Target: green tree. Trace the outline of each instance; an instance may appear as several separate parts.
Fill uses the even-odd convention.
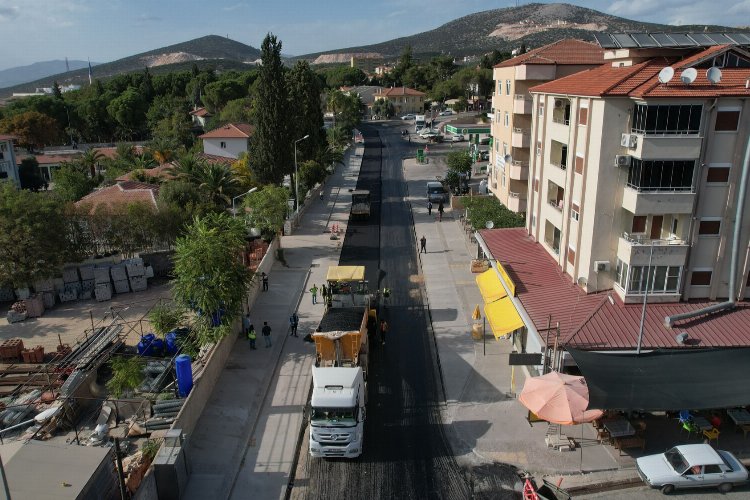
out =
[[[281,58],[282,43],[273,35],[269,33],[261,44],[262,60],[258,81],[258,93],[255,101],[256,129],[251,146],[251,160],[254,172],[261,183],[279,184],[284,176],[292,172],[292,140],[290,135],[288,95]]]
[[[448,154],[446,162],[449,170],[453,170],[459,173],[467,173],[471,171],[472,161],[471,155],[466,151],[453,151]]]
[[[25,190],[18,190],[10,183],[0,183],[0,283],[20,287],[52,276],[57,273],[64,263],[73,261],[78,257],[72,249],[67,238],[67,223],[61,203],[55,198],[43,193],[35,193]]]
[[[279,233],[283,228],[288,207],[287,203],[290,196],[289,192],[286,188],[272,185],[265,185],[262,190],[245,197],[243,204],[250,211],[247,218],[250,226],[260,229],[264,236],[269,239]]]
[[[96,181],[86,175],[84,170],[73,165],[65,164],[59,169],[54,171],[52,175],[52,180],[55,184],[54,189],[54,193],[62,200],[68,202],[78,201],[92,191],[96,185]]]
[[[497,198],[493,196],[475,196],[463,198],[463,202],[468,212],[469,219],[474,230],[485,229],[487,221],[492,221],[495,228],[503,228],[522,227],[526,224],[523,216],[513,212],[501,204]]]
[[[214,205],[219,208],[227,208],[231,203],[232,196],[237,193],[237,182],[234,178],[231,168],[223,164],[215,163],[207,163],[199,170],[197,179],[199,188],[203,194]]]
[[[22,160],[19,166],[19,175],[21,187],[23,189],[27,189],[33,191],[38,191],[44,184],[44,180],[39,169],[39,164],[35,157],[27,157]]]
[[[88,170],[89,174],[92,179],[96,177],[97,173],[97,167],[99,167],[105,157],[102,153],[93,148],[90,148],[84,152],[84,153],[79,159],[80,164]]]
[[[389,118],[393,116],[395,112],[393,103],[389,100],[381,98],[382,99],[378,99],[373,103],[372,110],[373,115],[377,115],[383,117]]]
[[[317,77],[310,67],[308,61],[298,61],[288,74],[287,79],[289,91],[290,109],[294,109],[294,119],[291,123],[291,132],[293,141],[309,135],[308,139],[297,143],[298,161],[310,160],[319,149],[325,147],[326,143],[320,97],[321,93]]]
[[[120,136],[129,139],[141,134],[146,129],[146,112],[148,108],[148,103],[135,87],[129,87],[117,97],[111,101],[107,107],[107,111],[117,124],[120,131]]]
[[[337,89],[343,86],[353,86],[362,85],[367,82],[367,76],[361,69],[354,67],[342,65],[327,69],[323,72],[325,76],[327,87]]]
[[[304,201],[305,194],[317,184],[322,182],[326,179],[327,172],[326,167],[314,160],[310,160],[303,163],[299,166],[299,181],[301,186],[300,199]]]
[[[46,115],[36,111],[28,111],[3,119],[0,123],[0,132],[8,133],[17,137],[19,145],[33,151],[47,144],[51,144],[57,142],[60,137],[60,129],[58,123],[52,118]]]
[[[248,91],[248,87],[237,80],[229,79],[221,79],[206,85],[202,97],[203,102],[210,111],[215,113],[221,110],[229,101],[247,97]]]
[[[218,117],[218,123],[248,123],[252,121],[253,109],[253,101],[250,97],[245,97],[228,101],[221,111]]]
[[[183,307],[203,312],[197,319],[201,332],[208,331],[210,316],[219,311],[225,311],[220,321],[223,327],[213,331],[214,335],[203,336],[204,342],[215,340],[229,333],[228,325],[239,316],[251,275],[248,269],[243,265],[240,257],[245,248],[245,240],[246,230],[244,222],[226,213],[214,213],[195,219],[187,228],[184,236],[178,239],[175,247],[173,291],[176,302]]]

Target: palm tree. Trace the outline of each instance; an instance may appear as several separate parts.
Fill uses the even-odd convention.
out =
[[[336,164],[340,164],[344,165],[343,159],[344,157],[343,151],[328,144],[325,149],[321,149],[318,154],[317,161],[322,165],[326,167],[330,165]]]
[[[96,177],[96,170],[99,163],[104,157],[102,153],[93,148],[90,148],[83,153],[79,160],[81,164],[89,171],[90,176],[92,179]]]
[[[153,157],[160,165],[171,161],[175,158],[175,148],[171,141],[164,139],[156,139],[149,144],[148,150]]]
[[[337,113],[341,110],[344,104],[346,97],[343,92],[337,89],[330,89],[327,94],[327,109],[333,113],[333,127],[335,128],[336,121],[336,117]]]
[[[208,163],[200,170],[199,189],[204,192],[211,202],[218,207],[225,208],[231,204],[231,195],[236,189],[238,182],[234,177],[230,167],[217,163]]]
[[[132,160],[131,165],[134,170],[144,170],[152,168],[158,165],[152,156],[144,154],[137,156]]]
[[[329,148],[336,150],[343,149],[349,141],[349,136],[348,132],[341,127],[334,127],[327,130],[327,137],[329,145]]]
[[[168,172],[177,179],[185,180],[194,184],[199,185],[202,174],[201,173],[205,167],[205,161],[192,153],[186,153],[177,160],[173,162],[173,167],[168,168]]]

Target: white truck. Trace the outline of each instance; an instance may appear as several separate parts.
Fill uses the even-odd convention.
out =
[[[313,388],[311,400],[309,449],[311,457],[336,458],[356,458],[362,453],[367,396],[366,384],[369,346],[368,329],[373,329],[376,321],[376,311],[370,308],[370,299],[362,266],[333,266],[329,268],[327,280],[332,297],[318,328],[312,335],[316,348],[316,364],[312,368]]]
[[[415,120],[415,132],[418,132],[425,127],[425,115],[416,115]]]

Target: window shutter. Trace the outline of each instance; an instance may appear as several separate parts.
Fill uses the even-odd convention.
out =
[[[693,271],[691,277],[691,285],[703,286],[707,286],[711,284],[712,271]]]
[[[570,247],[568,249],[567,255],[567,259],[570,264],[574,264],[575,260],[576,253],[574,249]]]
[[[632,223],[632,233],[645,233],[646,229],[647,216],[634,216]]]
[[[584,160],[581,156],[576,156],[575,159],[575,172],[582,175],[583,171]]]
[[[580,108],[579,111],[579,116],[578,121],[579,125],[587,125],[588,109],[586,108]]]

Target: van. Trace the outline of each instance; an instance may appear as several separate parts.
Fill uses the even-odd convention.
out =
[[[434,203],[447,202],[447,192],[441,182],[433,181],[427,183],[427,197],[428,201]]]

